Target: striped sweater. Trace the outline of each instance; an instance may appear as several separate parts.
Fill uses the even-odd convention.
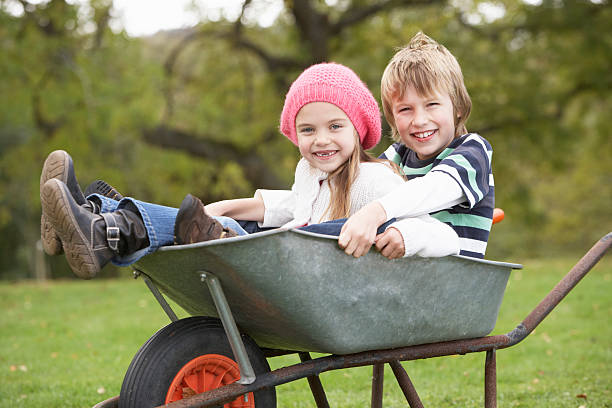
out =
[[[431,212],[431,216],[451,226],[459,236],[460,242],[460,255],[478,258],[484,258],[485,251],[492,222],[494,203],[494,183],[491,164],[492,156],[492,149],[490,144],[483,138],[477,134],[471,133],[462,136],[454,140],[439,154],[434,158],[423,160],[418,159],[415,152],[400,143],[393,143],[380,157],[398,164],[409,180],[422,176],[430,172],[441,172],[449,176],[458,183],[464,194],[467,201],[440,211]]]

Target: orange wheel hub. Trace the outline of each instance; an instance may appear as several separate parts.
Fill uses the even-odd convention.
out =
[[[179,371],[169,387],[165,402],[166,404],[176,401],[235,382],[241,377],[237,363],[231,359],[222,355],[214,354],[206,354],[198,357],[190,361],[184,366]],[[244,407],[255,408],[254,398],[253,393],[249,393],[246,400],[244,395],[231,402],[224,405],[224,408],[240,408]]]

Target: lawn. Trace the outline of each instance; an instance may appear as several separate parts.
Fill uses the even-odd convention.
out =
[[[0,283],[0,407],[87,407],[118,394],[125,371],[138,348],[158,329],[167,324],[168,320],[142,281],[126,278],[121,279],[84,281],[57,281],[46,284],[28,283]],[[516,346],[497,352],[498,403],[500,407],[612,407],[612,256],[608,254],[526,340]],[[426,407],[483,407],[484,353],[438,358],[404,363]],[[552,288],[577,260],[523,260],[526,269],[512,273],[494,334],[511,331]],[[363,407],[369,405],[371,367],[323,373],[321,378],[332,407]],[[277,387],[278,407],[315,407],[305,379]],[[388,366],[385,372],[384,407],[401,407],[407,405]],[[272,368],[299,362],[296,355],[269,359]]]

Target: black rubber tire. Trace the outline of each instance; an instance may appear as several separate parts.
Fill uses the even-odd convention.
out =
[[[198,356],[209,354],[219,354],[235,360],[225,332],[219,320],[214,318],[198,316],[179,320],[170,324],[157,332],[143,345],[134,357],[125,375],[120,393],[119,408],[147,408],[163,405],[169,388],[174,378],[184,365]],[[260,349],[250,337],[243,334],[242,339],[256,375],[271,371],[267,361]],[[254,393],[255,408],[263,408],[276,407],[276,393],[274,388],[267,388]]]

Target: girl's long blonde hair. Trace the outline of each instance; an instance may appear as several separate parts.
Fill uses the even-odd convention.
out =
[[[330,220],[349,218],[351,209],[351,188],[359,173],[359,164],[368,162],[388,164],[398,175],[404,177],[399,168],[396,164],[387,160],[376,158],[364,150],[362,146],[359,142],[359,136],[355,130],[355,136],[357,140],[356,146],[348,160],[331,173],[329,175],[328,180],[331,195],[329,204],[323,216]]]

